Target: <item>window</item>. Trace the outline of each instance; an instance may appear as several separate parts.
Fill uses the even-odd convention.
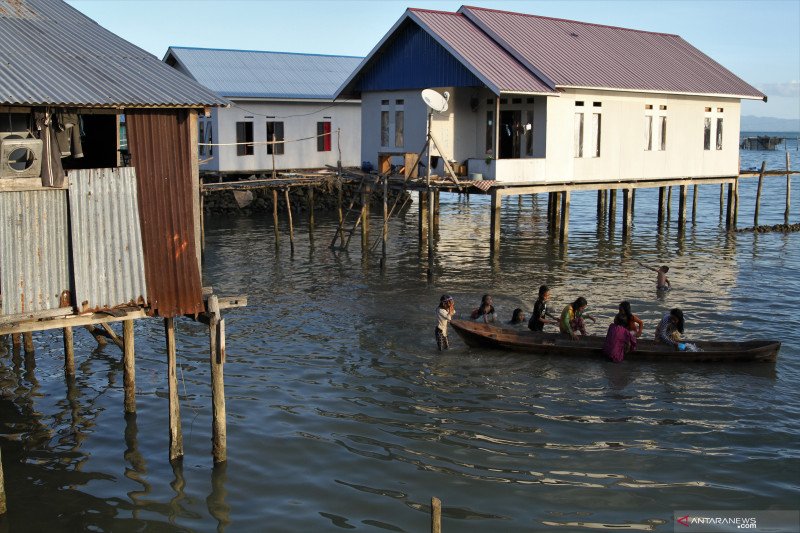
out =
[[[593,152],[592,157],[600,157],[601,139],[601,113],[592,113],[592,132],[594,143],[594,148]]]
[[[533,156],[533,134],[534,112],[529,109],[526,113],[525,136],[526,148],[525,152],[527,156]]]
[[[486,128],[486,132],[485,147],[487,155],[491,155],[493,151],[494,143],[494,126],[493,121],[494,115],[493,111],[487,111]]]
[[[667,117],[665,116],[659,116],[659,128],[660,136],[659,151],[665,151],[666,147],[667,129],[666,131]]]
[[[520,104],[522,103],[522,99],[520,98],[512,98],[512,104]]]
[[[722,150],[723,128],[723,118],[718,117],[716,123],[716,150]]]
[[[404,104],[404,99],[399,99],[395,101],[395,105],[398,106],[403,106]]]
[[[237,156],[253,155],[254,151],[253,140],[253,122],[249,121],[245,122],[236,122],[236,129]]]
[[[206,156],[206,150],[205,141],[206,143],[205,134],[205,121],[202,120],[198,121],[199,132],[198,130],[199,156]]]
[[[645,151],[652,151],[653,141],[653,115],[647,115],[643,118],[645,118]]]
[[[283,155],[285,146],[282,141],[284,141],[284,122],[269,121],[266,123],[267,133],[267,141],[275,141],[281,144],[267,144],[267,155]]]
[[[576,101],[575,104],[575,106],[582,107],[584,106],[584,102],[582,101]]]
[[[705,117],[704,122],[704,150],[710,150],[711,140],[711,117]]]
[[[388,106],[390,101],[388,100],[382,100],[381,103],[382,106]]]
[[[395,110],[395,147],[404,147],[404,110],[401,108]]]
[[[584,126],[584,113],[575,113],[574,120],[574,149],[575,157],[579,158],[583,156],[583,148]]]
[[[389,111],[381,111],[381,147],[389,147]]]
[[[323,122],[317,122],[317,151],[322,152],[326,152],[331,151],[331,121],[325,121]]]
[[[209,146],[207,146],[207,152],[209,156],[214,156],[213,135],[213,131],[212,122],[208,121],[206,129],[206,135],[207,143],[209,143]]]

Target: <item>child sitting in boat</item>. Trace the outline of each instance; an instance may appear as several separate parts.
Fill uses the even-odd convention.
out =
[[[656,286],[657,291],[660,292],[666,291],[671,289],[671,284],[669,280],[666,275],[669,270],[669,267],[665,265],[656,268],[645,265],[639,261],[638,263],[639,265],[657,273]]]
[[[510,325],[517,325],[524,324],[526,320],[525,312],[520,308],[516,308],[513,312],[511,320],[509,322]]]
[[[470,318],[476,321],[488,323],[491,322],[495,322],[496,315],[495,314],[495,309],[493,306],[493,299],[489,294],[485,294],[482,298],[480,306],[472,311]]]
[[[637,343],[636,335],[628,328],[628,317],[622,312],[615,316],[613,323],[609,326],[606,337],[603,349],[604,354],[613,362],[622,362],[624,358],[625,354],[635,350]]]
[[[682,310],[678,308],[673,308],[669,313],[665,314],[655,330],[655,341],[672,346],[679,350],[685,350],[686,346],[681,340],[681,335],[684,331],[684,316]]]
[[[533,331],[541,332],[546,324],[550,324],[554,325],[558,323],[558,319],[547,311],[547,303],[550,298],[550,291],[548,285],[541,285],[539,289],[538,297],[535,303],[531,317],[528,323],[528,328]]]
[[[572,303],[567,305],[562,311],[559,323],[559,328],[561,333],[569,335],[574,341],[578,339],[576,331],[580,332],[583,337],[588,335],[585,328],[585,319],[591,319],[595,324],[596,320],[592,315],[583,314],[588,304],[584,297],[579,297]]]
[[[455,313],[454,300],[451,296],[446,294],[441,296],[439,305],[436,312],[437,320],[437,325],[435,331],[436,340],[439,351],[445,350],[449,348],[448,335],[448,326]]]
[[[632,313],[630,302],[626,301],[622,301],[619,305],[619,316],[623,318],[628,329],[634,333],[637,338],[641,337],[643,330],[643,322],[638,317]]]

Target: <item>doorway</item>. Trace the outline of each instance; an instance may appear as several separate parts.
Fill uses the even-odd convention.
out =
[[[503,159],[520,158],[521,138],[521,132],[523,132],[522,121],[522,111],[518,110],[508,110],[504,111],[500,111],[499,136],[499,158]]]

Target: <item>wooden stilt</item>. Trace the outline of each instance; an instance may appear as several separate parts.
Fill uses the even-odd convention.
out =
[[[385,266],[385,261],[387,252],[388,234],[388,219],[389,215],[388,200],[388,185],[389,179],[386,175],[383,180],[383,217],[382,240],[382,266]]]
[[[123,323],[123,377],[124,399],[124,413],[136,413],[135,383],[135,360],[134,337],[134,324],[133,320],[125,320]]]
[[[597,217],[599,221],[602,218],[603,214],[602,215],[603,208],[602,210],[603,200],[603,190],[599,189],[598,188],[597,195]]]
[[[553,214],[552,225],[551,231],[554,236],[558,235],[561,221],[561,212],[562,192],[554,192]]]
[[[632,189],[631,192],[631,203],[630,210],[632,222],[635,217],[635,213],[636,193],[636,189]]]
[[[561,209],[560,237],[560,241],[563,245],[568,241],[569,221],[570,199],[570,190],[566,189],[562,194]]]
[[[225,329],[224,320],[220,314],[218,299],[215,295],[209,296],[208,305],[209,313],[211,317],[209,325],[210,343],[210,359],[212,394],[212,450],[213,462],[218,463],[226,461],[227,456],[226,433],[226,411],[224,387],[225,339]]]
[[[658,206],[658,210],[657,221],[659,228],[663,225],[666,208],[666,192],[665,187],[659,187]]]
[[[183,448],[179,401],[178,386],[176,368],[176,346],[174,320],[173,318],[165,318],[164,321],[166,340],[168,375],[169,411],[169,457],[170,461],[181,459],[184,455]]]
[[[429,186],[428,191],[428,202],[427,200],[428,208],[428,272],[427,276],[429,280],[433,279],[434,264],[435,258],[434,236],[435,222],[435,192]]]
[[[27,354],[33,354],[35,350],[34,346],[31,332],[23,333],[23,337],[24,351]]]
[[[343,218],[343,189],[342,184],[340,176],[337,180],[337,206],[338,228],[337,233],[341,247],[344,241]],[[336,240],[336,235],[331,246],[332,247]]]
[[[490,246],[491,252],[496,253],[500,251],[500,219],[502,203],[502,197],[498,189],[492,189],[491,194],[490,227]]]
[[[278,193],[277,189],[272,189],[273,211],[273,224],[275,240],[275,245],[277,251],[280,245],[279,231],[278,222],[279,224],[278,213]]]
[[[18,333],[15,333],[11,335],[12,339],[12,348],[14,351],[18,351],[21,349],[22,339],[22,334]]]
[[[547,216],[546,218],[548,227],[548,231],[551,231],[552,227],[553,207],[553,203],[554,193],[550,192],[548,194]]]
[[[7,505],[3,471],[2,457],[0,452],[0,516],[7,514]]]
[[[723,216],[724,212],[724,184],[720,184],[719,207],[720,205],[720,218]]]
[[[762,161],[761,170],[760,168],[757,190],[753,226],[757,228],[759,224],[758,220],[759,220],[760,203],[763,185],[764,176],[765,170],[765,161]]]
[[[608,223],[609,235],[613,235],[615,228],[616,217],[617,191],[616,189],[610,189],[609,193],[608,218]]]
[[[105,332],[105,336],[112,340],[118,347],[123,348],[123,341],[119,337],[114,331],[109,324],[102,323],[101,326]]]
[[[294,244],[293,227],[293,223],[292,208],[289,193],[289,188],[284,189],[284,194],[287,212],[289,225],[290,249],[291,253],[294,254]]]
[[[200,200],[200,207],[199,211],[200,217],[200,233],[201,253],[204,253],[205,247],[205,239],[204,216],[204,194],[201,192],[199,196]]]
[[[786,186],[784,224],[788,226],[790,218],[791,192],[791,185],[790,164],[790,155],[787,150],[785,154],[786,162]]]
[[[629,238],[631,234],[632,218],[632,206],[633,200],[632,193],[632,189],[623,189],[623,219],[622,221],[623,239]]]
[[[424,191],[419,191],[418,195],[419,205],[419,244],[421,248],[427,247],[428,229],[427,204],[427,193]]]
[[[73,332],[72,327],[65,327],[63,330],[63,338],[65,354],[65,372],[67,376],[74,376],[75,372],[74,346],[73,337]]]
[[[440,191],[437,190],[433,191],[434,205],[434,231],[438,231],[440,219]]]
[[[309,188],[307,191],[307,201],[308,217],[309,231],[313,230],[315,223],[315,192],[313,188]]]
[[[435,497],[431,497],[431,533],[441,533],[441,500]]]
[[[372,187],[370,183],[365,183],[361,190],[361,200],[362,204],[361,219],[362,250],[367,250],[369,245],[368,241],[369,239],[369,228],[370,206]]]
[[[671,204],[672,190],[672,186],[669,186],[667,189],[666,213],[666,217],[669,222],[671,219]]]
[[[692,212],[692,223],[695,224],[696,222],[697,209],[698,199],[698,185],[696,182],[693,186]]]
[[[733,223],[733,218],[734,204],[733,206],[734,198],[734,183],[728,183],[727,200],[726,223],[726,229],[731,230]]]
[[[679,206],[678,221],[679,231],[682,232],[685,230],[686,220],[686,209],[687,189],[687,185],[680,185],[679,202]]]
[[[738,222],[739,194],[739,180],[738,175],[734,180],[734,203],[733,214],[732,227],[734,230],[737,228]]]

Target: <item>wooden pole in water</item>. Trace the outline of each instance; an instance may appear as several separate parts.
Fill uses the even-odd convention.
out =
[[[279,231],[278,224],[278,193],[277,189],[272,189],[273,211],[273,224],[274,230],[276,251],[280,245]]]
[[[734,196],[734,192],[733,190],[734,186],[732,182],[728,184],[727,199],[726,224],[726,229],[730,230],[732,227],[734,205],[733,207]]]
[[[788,226],[790,218],[791,191],[790,159],[790,155],[787,150],[785,154],[786,162],[786,201],[784,217],[784,224]]]
[[[558,235],[560,231],[561,215],[562,192],[554,192],[554,210],[552,224],[552,231],[553,235]]]
[[[338,236],[339,241],[341,247],[344,243],[343,214],[343,188],[340,175],[337,179],[337,200]],[[335,237],[333,243],[336,239]]]
[[[134,338],[134,324],[133,320],[125,320],[123,323],[123,366],[124,404],[124,413],[132,413],[136,412],[135,382],[135,361]]]
[[[225,339],[225,328],[224,320],[221,316],[217,296],[212,294],[208,301],[208,309],[210,316],[209,328],[210,342],[210,360],[212,395],[212,450],[213,462],[218,463],[226,461],[227,456],[226,433],[226,411],[224,387]]]
[[[493,253],[499,252],[500,248],[500,218],[502,203],[502,197],[498,189],[493,188],[491,192],[490,225],[490,248]]]
[[[683,231],[685,229],[686,221],[686,211],[687,189],[687,185],[680,185],[679,196],[679,206],[678,221],[679,231]]]
[[[629,238],[632,224],[632,189],[625,188],[627,189],[623,189],[623,239]]]
[[[276,146],[275,142],[276,140],[276,135],[274,132],[272,136],[272,140],[273,144],[271,145],[272,151],[271,149],[272,159],[272,179],[276,179],[276,171],[275,158]]]
[[[765,170],[765,161],[762,161],[762,163],[759,175],[754,216],[754,220],[753,225],[756,229],[759,225],[758,223],[760,207],[760,203],[763,185],[763,182]]]
[[[308,217],[309,231],[313,230],[315,223],[315,192],[313,188],[309,187],[307,191],[307,199]]]
[[[428,203],[427,195],[425,191],[420,190],[418,193],[419,207],[418,219],[419,221],[419,243],[420,247],[426,247],[427,245],[428,222],[427,213],[427,201]]]
[[[32,337],[32,332],[24,332],[23,335],[24,350],[25,354],[33,354],[35,350]]]
[[[3,470],[1,452],[0,455],[0,515],[5,515],[7,512],[7,506],[6,495],[5,491]]]
[[[602,189],[598,189],[597,194],[597,217],[599,221],[603,215],[602,216],[603,195],[603,191]]]
[[[724,184],[720,184],[720,194],[719,198],[720,212],[720,217],[722,217],[724,212]]]
[[[631,189],[631,206],[630,208],[632,222],[635,217],[635,209],[636,193],[636,189]]]
[[[694,224],[696,223],[696,219],[698,199],[698,185],[696,182],[693,186],[693,190],[692,211],[692,223]]]
[[[15,333],[11,335],[12,339],[12,348],[15,352],[16,351],[20,350],[22,342],[21,343],[22,338],[22,334],[18,333]]]
[[[739,194],[738,184],[739,186],[739,179],[738,174],[734,181],[734,203],[733,216],[732,226],[735,230],[739,222],[738,221]]]
[[[672,188],[670,185],[667,189],[667,193],[666,212],[667,220],[671,220],[671,204]]]
[[[568,189],[562,193],[561,210],[560,238],[560,242],[564,244],[568,241],[569,221],[570,199],[570,190]]]
[[[172,461],[179,459],[184,455],[183,448],[179,401],[178,386],[176,368],[176,348],[174,318],[165,318],[164,321],[166,340],[168,375],[169,411],[169,460]]]
[[[388,175],[383,178],[383,217],[382,240],[382,260],[385,261],[387,252],[388,230],[388,218],[389,214],[388,203],[388,186],[389,178]]]
[[[68,376],[75,376],[74,343],[72,327],[65,327],[63,330],[63,337],[65,353],[65,374]]]
[[[292,207],[291,205],[288,186],[284,191],[285,200],[286,204],[289,226],[290,248],[292,255],[294,252],[294,247],[293,224]]]
[[[431,497],[431,533],[441,533],[441,500],[435,497]]]
[[[615,189],[610,189],[609,196],[609,209],[608,218],[609,234],[613,234],[614,230],[615,222],[616,218],[617,190]]]
[[[372,185],[369,183],[365,183],[361,192],[361,200],[362,204],[361,219],[362,250],[368,249],[369,229],[370,204],[372,189]]]
[[[659,187],[658,205],[658,209],[657,222],[659,227],[663,225],[666,208],[666,187]]]

